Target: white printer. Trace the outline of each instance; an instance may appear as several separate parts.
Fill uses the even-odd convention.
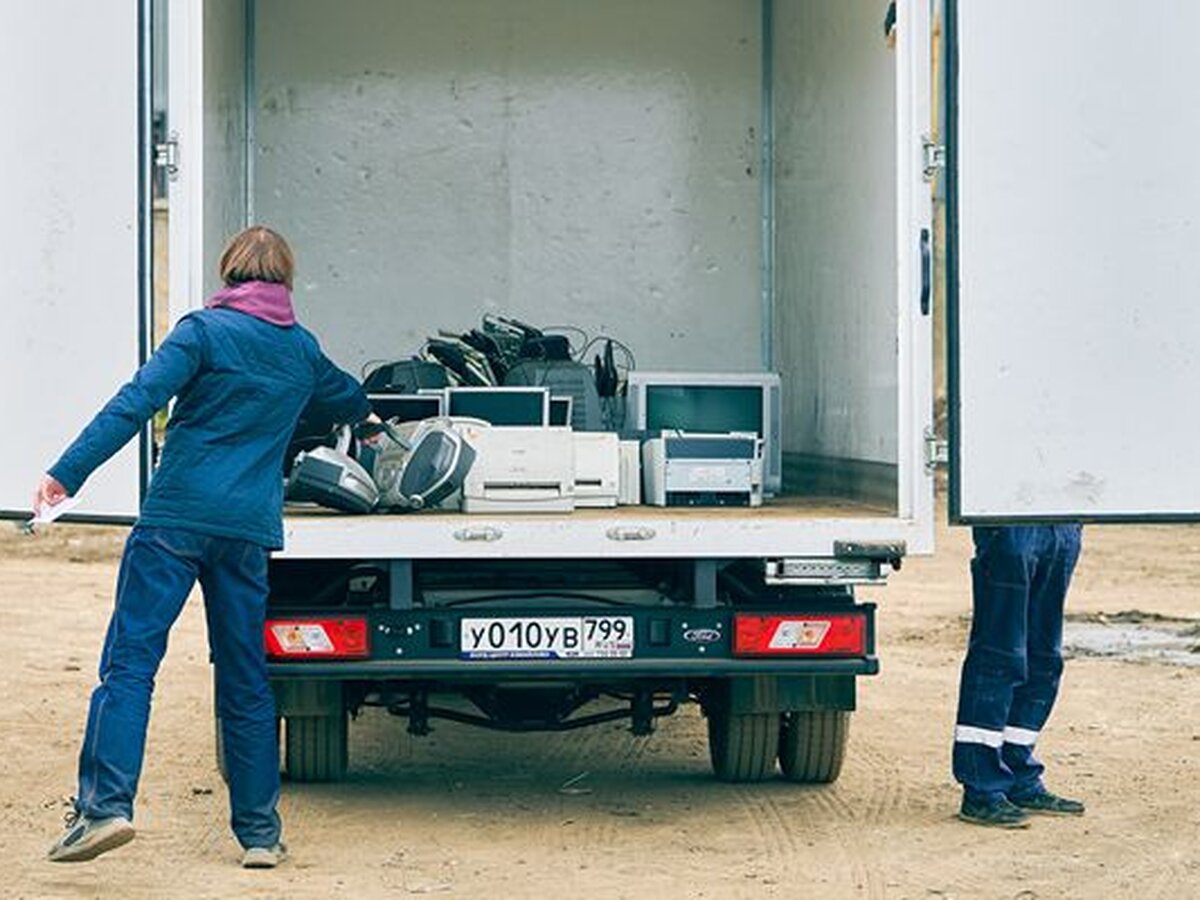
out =
[[[643,446],[643,474],[645,503],[659,506],[731,506],[756,507],[762,505],[763,485],[762,441],[756,434],[736,432],[724,433],[698,433],[664,431],[659,436],[646,441]]]
[[[640,505],[642,501],[641,454],[641,445],[639,440],[620,440],[619,445],[619,460],[618,505]]]
[[[594,432],[574,431],[575,473],[575,507],[615,507],[618,502],[621,460],[619,439],[614,432]]]
[[[575,447],[572,429],[568,427],[534,426],[464,426],[458,430],[475,450],[476,456],[462,487],[462,510],[467,513],[571,512],[575,504]]]

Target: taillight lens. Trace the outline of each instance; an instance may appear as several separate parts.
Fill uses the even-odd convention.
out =
[[[264,636],[267,656],[273,659],[298,659],[307,658],[340,659],[364,658],[370,655],[369,634],[366,620],[362,618],[315,618],[311,619],[267,619]]]
[[[734,656],[804,655],[841,656],[864,656],[867,650],[867,619],[865,614],[764,615],[736,613],[734,617]]]

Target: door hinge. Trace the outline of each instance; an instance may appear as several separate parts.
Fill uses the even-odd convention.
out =
[[[174,180],[178,177],[179,165],[179,145],[177,133],[172,132],[167,141],[154,144],[154,165],[165,170],[169,179]]]
[[[935,141],[928,135],[924,135],[923,140],[923,171],[925,181],[932,181],[938,172],[945,169],[946,163],[946,150],[945,145]]]
[[[931,428],[927,428],[924,433],[926,456],[925,467],[927,472],[931,474],[935,472],[937,468],[946,466],[949,462],[949,445],[947,440],[938,437]]]

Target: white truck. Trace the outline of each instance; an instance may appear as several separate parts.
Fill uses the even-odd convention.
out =
[[[298,251],[297,310],[343,367],[407,355],[439,327],[468,328],[489,312],[619,337],[635,351],[638,369],[780,373],[783,487],[760,508],[621,507],[545,514],[290,515],[271,571],[273,623],[321,633],[330,652],[271,658],[291,777],[334,780],[347,768],[347,718],[365,705],[386,706],[423,734],[436,716],[508,730],[566,729],[627,716],[638,734],[687,701],[704,705],[717,776],[756,781],[776,770],[796,781],[831,781],[839,773],[857,676],[875,673],[874,606],[856,597],[908,554],[931,553],[934,526],[932,178],[947,178],[951,516],[956,522],[1192,520],[1200,509],[1200,469],[1189,461],[1197,429],[1187,412],[1200,344],[1200,255],[1193,251],[1200,208],[1191,89],[1200,6],[1180,0],[1142,4],[945,1],[946,85],[931,86],[930,2],[898,0],[895,46],[884,40],[885,3],[874,0],[400,0],[180,0],[169,7],[169,140],[149,143],[151,2],[76,4],[61,0],[12,8],[3,31],[0,225],[2,414],[10,429],[0,476],[0,509],[18,517],[42,468],[151,349],[150,167],[169,169],[170,319],[197,307],[215,287],[215,258],[226,237],[250,221],[278,226]],[[131,521],[153,465],[149,431],[89,482],[78,520]],[[511,633],[538,650],[553,628],[613,638],[593,655],[468,654],[466,636]],[[947,145],[930,139],[932,90],[945,91]]]

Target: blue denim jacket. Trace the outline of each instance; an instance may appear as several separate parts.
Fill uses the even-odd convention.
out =
[[[371,412],[358,381],[337,367],[323,354],[315,337],[300,325],[279,326],[234,309],[214,308],[185,315],[135,377],[108,402],[48,472],[74,495],[91,473],[140,431],[146,421],[176,396],[161,455],[138,519],[140,524],[185,528],[206,534],[250,541],[276,550],[282,546],[282,464],[287,445],[302,411],[339,422],[358,422]]]

